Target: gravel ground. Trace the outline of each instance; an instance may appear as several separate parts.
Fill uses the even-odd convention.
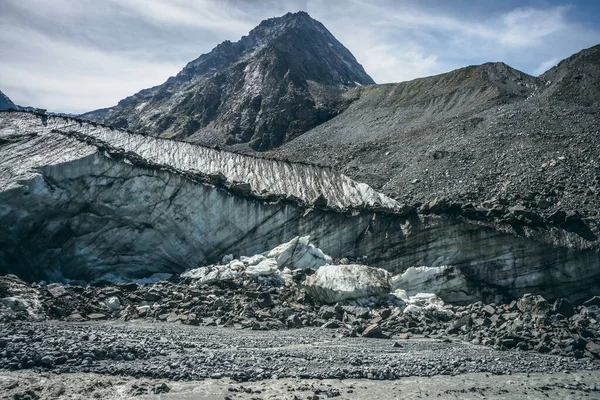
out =
[[[433,337],[395,338],[391,340],[343,337],[331,329],[309,328],[281,331],[255,331],[247,329],[192,326],[169,323],[107,321],[78,323],[54,322],[31,323],[26,322],[0,324],[0,355],[5,360],[0,371],[0,398],[24,400],[42,398],[86,399],[90,398],[119,399],[135,397],[158,399],[265,399],[386,398],[422,398],[433,396],[440,398],[600,398],[600,363],[585,358],[579,359],[519,351],[499,351],[457,340]],[[19,371],[8,370],[18,359],[25,368]]]
[[[125,399],[130,398],[154,400],[189,400],[194,399],[217,400],[232,399],[402,399],[406,398],[417,399],[431,398],[452,399],[480,399],[484,398],[503,399],[591,399],[600,397],[600,371],[547,374],[515,374],[508,376],[499,376],[481,373],[466,374],[458,376],[412,377],[403,378],[393,381],[360,380],[350,379],[346,380],[284,379],[240,383],[227,379],[209,379],[201,381],[177,382],[151,379],[109,376],[90,373],[63,374],[37,373],[26,371],[14,372],[0,371],[0,399],[26,398],[27,392],[37,394],[40,398],[65,399]],[[157,394],[152,391],[163,392]]]
[[[9,363],[2,363],[5,368],[16,368],[15,361],[20,360],[21,366],[38,371],[50,370],[62,373],[89,372],[116,375],[184,380],[231,378],[238,381],[285,378],[320,379],[394,379],[411,376],[427,376],[483,372],[495,374],[597,370],[600,364],[587,358],[579,359],[516,351],[499,351],[456,340],[420,337],[392,340],[342,337],[331,330],[320,328],[308,328],[284,331],[255,331],[230,328],[196,327],[165,323],[143,323],[107,322],[85,323],[57,323],[45,322],[4,324],[0,327],[1,347],[0,355]]]

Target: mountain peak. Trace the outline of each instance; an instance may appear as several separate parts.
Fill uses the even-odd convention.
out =
[[[307,12],[303,11],[298,11],[296,12],[289,12],[283,15],[284,16],[269,18],[262,21],[255,29],[262,26],[274,24],[287,23],[295,21],[302,21],[300,20],[309,21],[315,21]]]
[[[278,57],[288,59],[290,68],[297,67],[296,72],[303,74],[306,79],[326,85],[348,87],[375,83],[353,56],[320,22],[311,18],[309,14],[303,11],[288,13],[282,16],[264,20],[238,41],[234,42],[227,40],[216,46],[210,53],[202,55],[188,64],[178,75],[178,79],[189,79],[213,71],[217,68],[241,61],[245,61],[252,57],[268,58],[267,51],[279,52]],[[332,68],[310,68],[313,67],[325,67],[332,63]]]
[[[349,100],[341,95],[348,88],[375,83],[352,54],[319,22],[311,18],[306,12],[301,11],[265,20],[236,42],[224,41],[212,50],[187,64],[177,76],[170,78],[162,85],[142,91],[121,101],[116,107],[83,114],[88,118],[114,125],[166,137],[173,137],[210,145],[231,145],[246,144],[257,150],[265,150],[279,145],[330,119],[347,107]]]
[[[0,110],[17,109],[18,109],[18,105],[17,107],[1,90],[0,93]]]

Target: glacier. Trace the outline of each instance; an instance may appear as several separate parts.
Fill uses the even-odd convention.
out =
[[[13,273],[29,281],[97,280],[109,276],[124,279],[143,279],[158,273],[178,273],[222,260],[225,255],[252,256],[274,248],[299,236],[309,236],[313,244],[335,259],[348,258],[398,274],[414,266],[453,266],[470,285],[485,286],[510,297],[533,291],[549,298],[566,297],[576,300],[591,296],[600,282],[600,255],[598,243],[557,228],[516,230],[500,223],[473,221],[453,215],[421,215],[363,183],[359,183],[332,169],[227,152],[192,144],[150,137],[71,118],[23,112],[0,112],[0,273]]]

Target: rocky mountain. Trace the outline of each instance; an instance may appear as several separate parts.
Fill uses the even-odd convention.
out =
[[[12,109],[17,110],[18,106],[13,103],[4,93],[0,91],[0,110],[5,110]]]
[[[600,100],[600,44],[591,48],[582,51],[562,61],[557,65],[539,77],[549,86],[547,93],[557,100],[561,100],[565,102],[576,102],[588,106],[597,105]]]
[[[600,105],[600,45],[573,55],[538,78],[518,71],[502,63],[491,63],[463,68],[445,74],[394,84],[374,85],[352,89],[342,95],[353,102],[345,112],[267,154],[272,157],[333,167],[356,180],[363,182],[405,203],[419,205],[437,198],[478,206],[485,203],[529,209],[549,216],[558,211],[575,210],[590,216],[600,216]]]
[[[189,63],[177,76],[169,78],[164,84],[144,90],[119,102],[117,106],[84,114],[84,118],[161,137],[181,139],[210,145],[225,144],[229,145],[246,144],[255,150],[263,150],[277,146],[332,118],[347,107],[351,99],[340,95],[349,88],[374,83],[354,57],[323,25],[303,12],[266,20],[237,42],[225,41],[206,54]]]

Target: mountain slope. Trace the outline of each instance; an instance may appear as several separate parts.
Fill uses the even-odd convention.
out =
[[[176,138],[211,145],[248,143],[253,149],[263,150],[277,146],[330,119],[348,106],[348,99],[340,96],[347,88],[374,83],[350,52],[320,23],[302,11],[264,21],[238,42],[224,42],[208,53],[191,62],[176,76],[159,86],[144,90],[119,102],[117,106],[84,114],[86,118],[159,136]]]
[[[3,110],[14,109],[16,110],[20,108],[12,102],[4,93],[0,91],[0,110]]]
[[[591,48],[582,51],[562,61],[556,66],[551,69],[540,76],[549,86],[548,91],[548,95],[560,100],[575,103],[581,103],[585,105],[591,105],[600,101],[600,44]]]
[[[396,84],[378,85],[350,90],[346,95],[355,99],[352,105],[340,115],[267,154],[274,157],[332,166],[352,177],[407,203],[427,202],[437,197],[478,205],[488,200],[509,205],[521,205],[550,214],[559,209],[574,209],[589,215],[597,215],[600,205],[600,121],[599,94],[591,88],[600,65],[595,47],[569,58],[537,79],[499,63],[464,68],[445,74]]]

